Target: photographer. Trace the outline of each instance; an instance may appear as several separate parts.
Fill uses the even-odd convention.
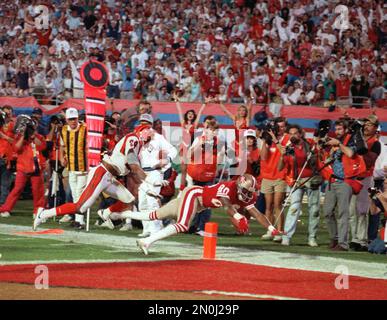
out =
[[[12,107],[8,106],[4,106],[0,112],[0,204],[2,205],[5,201],[10,191],[11,179],[10,160],[11,162],[12,155],[10,151],[12,150],[12,145],[14,141],[14,135],[13,131],[14,123],[12,117]],[[2,217],[7,217],[9,214],[3,214]]]
[[[15,137],[14,149],[17,154],[17,160],[15,184],[14,187],[8,196],[5,203],[0,208],[0,213],[10,213],[14,207],[22,192],[28,180],[31,180],[33,198],[34,214],[36,214],[37,207],[44,207],[45,203],[44,194],[44,182],[43,173],[45,165],[45,159],[42,152],[46,147],[45,138],[37,133],[37,124],[29,116],[21,115],[15,125],[15,130],[17,134]]]
[[[370,115],[365,121],[363,129],[364,137],[369,151],[363,155],[367,170],[356,178],[361,182],[363,186],[359,194],[352,196],[350,208],[350,229],[352,237],[352,240],[350,244],[350,248],[359,251],[367,251],[368,229],[368,212],[370,208],[370,199],[368,193],[368,188],[373,186],[373,175],[375,163],[381,152],[381,145],[376,135],[379,124],[378,118],[374,115]]]
[[[287,186],[285,180],[285,169],[279,171],[277,165],[281,155],[279,146],[285,147],[289,141],[289,136],[285,134],[286,128],[286,121],[283,117],[274,118],[274,122],[265,129],[262,135],[263,142],[260,155],[261,157],[261,173],[262,181],[261,190],[265,197],[266,207],[265,214],[269,221],[273,224],[280,214],[282,203],[285,197]],[[262,236],[262,239],[267,240],[282,241],[282,235],[276,235],[273,240],[272,234],[268,232]],[[282,215],[278,224],[278,230],[283,230],[284,218]]]
[[[281,154],[278,164],[278,171],[286,169],[286,181],[291,188],[296,184],[296,188],[292,195],[289,209],[286,217],[284,230],[285,234],[282,238],[282,245],[290,245],[290,241],[296,230],[297,222],[301,211],[302,199],[305,192],[307,193],[308,199],[309,226],[308,231],[309,235],[308,240],[308,245],[312,247],[317,247],[316,236],[319,221],[320,193],[319,189],[321,182],[321,177],[315,173],[316,155],[313,140],[307,140],[303,138],[303,133],[301,127],[297,125],[290,125],[288,128],[290,143],[286,148],[280,145],[279,147]],[[307,163],[304,169],[303,168],[306,161]],[[301,179],[297,180],[298,176]]]
[[[358,193],[361,188],[361,183],[355,178],[365,172],[365,164],[363,158],[357,154],[357,146],[349,133],[347,121],[339,120],[335,122],[335,130],[336,138],[329,138],[324,147],[317,143],[317,148],[319,152],[318,162],[318,166],[324,179],[328,181],[329,185],[326,191],[323,209],[331,241],[329,248],[336,251],[348,251],[349,208],[351,198],[353,193]],[[327,150],[323,149],[325,146]]]
[[[51,178],[51,181],[49,189],[48,203],[48,207],[51,208],[57,205],[60,205],[66,202],[66,195],[64,190],[63,179],[63,173],[64,167],[60,163],[59,155],[60,141],[60,132],[65,122],[64,118],[60,116],[54,115],[50,118],[49,126],[50,130],[46,138],[46,144],[48,153],[49,167],[49,171],[48,173]],[[56,179],[54,179],[54,175],[56,175],[58,184],[56,186],[54,183]],[[52,191],[56,192],[54,197],[54,195]]]

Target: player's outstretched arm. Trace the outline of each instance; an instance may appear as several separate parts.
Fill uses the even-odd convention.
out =
[[[263,226],[267,229],[272,232],[272,235],[276,235],[280,233],[269,221],[266,216],[259,211],[254,207],[247,209],[248,213],[252,216]]]
[[[227,214],[229,215],[233,224],[238,231],[243,234],[247,232],[248,232],[248,223],[247,219],[243,215],[239,214],[236,210],[232,205],[229,199],[225,198],[220,198],[220,200],[216,199],[213,200],[215,201],[219,201],[225,209]]]

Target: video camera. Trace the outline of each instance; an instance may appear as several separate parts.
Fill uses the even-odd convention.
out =
[[[315,130],[314,135],[314,136],[318,138],[317,143],[323,148],[327,147],[326,146],[326,144],[329,140],[329,138],[328,134],[332,127],[332,121],[329,119],[322,119],[318,124],[318,128]]]
[[[360,155],[365,155],[368,151],[368,146],[364,138],[363,132],[365,123],[367,119],[360,119],[348,118],[348,117],[343,119],[348,122],[348,129],[350,136],[351,134],[351,139],[356,147],[356,153]]]
[[[17,117],[16,122],[14,128],[14,133],[17,134],[24,134],[24,138],[27,140],[30,138],[35,131],[37,126],[37,124],[31,117],[27,115],[22,114]]]

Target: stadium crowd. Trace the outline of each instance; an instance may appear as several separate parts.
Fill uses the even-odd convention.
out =
[[[203,101],[207,95],[219,95],[221,100],[236,103],[246,102],[246,97],[253,96],[256,103],[278,103],[288,105],[319,105],[333,109],[336,104],[349,104],[359,108],[365,105],[385,105],[387,60],[386,45],[387,23],[387,8],[382,1],[327,1],[323,0],[275,1],[252,0],[192,1],[33,1],[0,2],[0,94],[4,96],[17,96],[34,95],[44,102],[61,101],[68,97],[81,97],[83,93],[78,69],[91,56],[106,64],[110,71],[108,97],[126,99],[146,99],[150,101],[170,101],[174,91],[178,91],[182,101]],[[47,6],[48,23],[43,22],[43,15],[36,9],[38,4]]]
[[[116,112],[106,118],[102,163],[117,188],[111,191],[107,186],[95,193],[87,188],[87,129],[82,115],[74,108],[63,109],[60,114],[52,116],[47,127],[42,121],[42,110],[36,107],[30,116],[12,117],[12,106],[2,107],[0,137],[0,217],[9,217],[28,180],[31,180],[35,214],[45,206],[47,217],[62,216],[60,223],[72,221],[74,227],[84,229],[84,214],[101,193],[98,224],[113,229],[120,223],[124,231],[132,227],[131,215],[122,212],[122,204],[109,197],[132,203],[132,195],[140,212],[162,208],[175,194],[176,168],[172,161],[179,157],[180,189],[184,196],[188,186],[208,187],[221,180],[237,181],[244,173],[254,176],[260,191],[255,207],[281,232],[274,235],[271,228],[261,238],[290,246],[301,212],[304,193],[308,198],[308,246],[317,247],[320,216],[324,216],[331,242],[330,249],[337,251],[367,251],[370,243],[377,238],[383,216],[383,190],[387,174],[386,147],[379,141],[380,123],[375,115],[356,121],[345,117],[333,123],[321,121],[313,139],[306,138],[303,128],[287,122],[285,118],[277,117],[254,126],[252,111],[252,104],[320,105],[332,110],[337,106],[361,108],[371,106],[383,107],[386,103],[387,54],[386,49],[387,9],[381,1],[277,1],[182,1],[66,1],[1,3],[0,21],[4,27],[0,30],[0,72],[1,94],[7,96],[39,95],[46,103],[71,97],[82,98],[83,90],[79,75],[79,67],[91,57],[107,64],[110,76],[107,94],[109,98],[140,99],[135,113]],[[138,153],[139,164],[148,180],[138,182],[133,175],[118,171],[110,161],[117,147],[126,152],[127,133],[143,138],[141,131],[151,126],[154,131],[142,142],[144,146]],[[183,133],[177,150],[163,135],[162,123],[152,113],[152,101],[175,101]],[[207,115],[201,123],[201,115],[207,103],[216,103],[234,122],[235,141],[227,141],[215,116]],[[211,219],[211,206],[204,207],[202,213],[195,216],[188,231],[203,236],[205,223]],[[170,220],[142,221],[144,238],[161,231]],[[36,25],[36,5],[44,3],[49,9],[48,29]],[[349,25],[344,24],[336,10],[339,4],[348,6]],[[203,103],[201,109],[182,112],[181,103],[194,101]],[[238,108],[225,106],[226,102],[237,103]],[[322,211],[319,204],[322,193],[324,198]],[[239,215],[251,217],[240,209]]]

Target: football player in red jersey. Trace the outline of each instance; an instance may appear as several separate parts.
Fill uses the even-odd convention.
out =
[[[188,187],[184,189],[180,197],[171,201],[166,205],[155,211],[147,212],[135,212],[127,211],[123,213],[130,218],[140,220],[161,220],[167,218],[172,218],[176,220],[176,223],[170,225],[146,238],[136,241],[139,248],[147,255],[148,249],[152,243],[178,233],[187,232],[189,227],[190,223],[196,214],[207,208],[218,208],[223,207],[232,220],[233,224],[242,234],[248,230],[248,223],[246,218],[242,215],[238,213],[235,207],[243,208],[262,225],[275,235],[279,233],[262,214],[255,208],[257,185],[256,179],[251,174],[244,174],[236,180],[224,182],[220,182],[214,185],[201,187],[197,186]]]

